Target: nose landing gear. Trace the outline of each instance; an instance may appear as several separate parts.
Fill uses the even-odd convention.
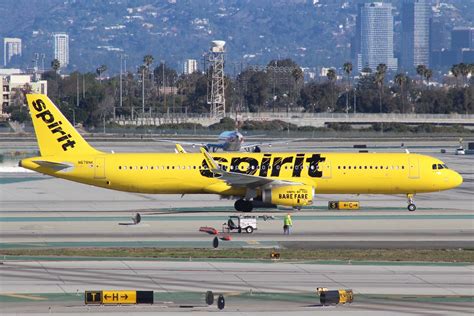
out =
[[[408,211],[412,211],[411,212],[416,210],[416,205],[414,203],[414,194],[407,194],[408,201],[408,205],[407,207]]]

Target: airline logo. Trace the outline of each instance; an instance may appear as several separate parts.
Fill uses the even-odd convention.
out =
[[[70,134],[66,133],[61,126],[63,121],[57,121],[51,112],[46,108],[46,104],[40,99],[36,99],[38,100],[32,102],[33,108],[38,112],[35,116],[40,119],[46,124],[48,128],[55,137],[58,136],[56,139],[62,146],[63,151],[67,151],[70,148],[74,148],[76,143]]]
[[[307,168],[307,176],[314,178],[318,178],[322,177],[322,171],[319,170],[319,163],[323,162],[327,159],[319,154],[314,154],[306,155],[303,153],[299,153],[295,155],[282,156],[271,154],[264,154],[260,160],[252,157],[234,157],[229,161],[228,159],[221,157],[213,157],[214,160],[220,165],[223,170],[232,172],[259,176],[264,177],[270,176],[273,177],[279,177],[282,169],[289,167],[292,172],[292,177],[301,177],[304,167],[305,162],[309,164],[309,168]],[[221,176],[205,169],[200,171],[202,176],[211,178]],[[205,158],[202,162],[202,166],[205,168],[209,168]]]

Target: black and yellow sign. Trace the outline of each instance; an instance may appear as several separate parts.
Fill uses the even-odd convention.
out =
[[[102,291],[102,303],[105,304],[136,304],[136,291],[117,291],[111,290],[113,291]]]
[[[349,210],[355,210],[359,209],[360,205],[358,201],[330,201],[328,204],[328,208],[330,209]]]
[[[85,291],[85,304],[103,304],[107,305],[118,304],[154,304],[154,295],[153,291],[143,291],[121,290],[107,290],[105,291]]]
[[[85,291],[85,304],[102,304],[102,291]]]

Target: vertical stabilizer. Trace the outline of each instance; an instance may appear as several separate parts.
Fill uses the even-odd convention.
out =
[[[99,152],[89,145],[66,118],[46,95],[40,94],[26,94],[27,100],[41,156],[66,155],[95,154]]]

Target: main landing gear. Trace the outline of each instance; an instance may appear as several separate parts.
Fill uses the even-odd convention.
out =
[[[235,202],[234,206],[237,211],[246,212],[251,212],[253,209],[253,205],[252,201],[248,200],[240,199]]]
[[[416,209],[416,205],[414,203],[414,194],[407,194],[408,201],[408,205],[407,207],[408,211],[415,211]]]

